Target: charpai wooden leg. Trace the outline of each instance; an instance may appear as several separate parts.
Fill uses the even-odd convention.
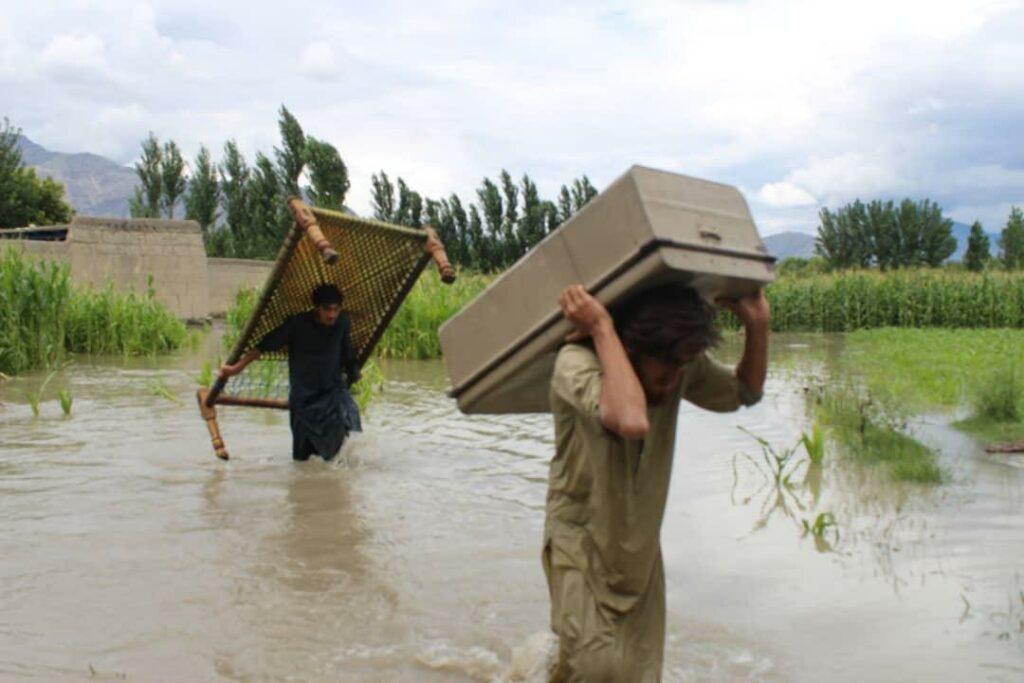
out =
[[[206,400],[209,393],[208,389],[201,389],[197,391],[197,400],[199,405],[200,413],[205,422],[210,435],[213,448],[216,456],[222,460],[228,460],[229,456],[219,430],[215,407],[206,405]]]
[[[440,274],[442,281],[446,284],[452,284],[456,279],[456,274],[449,261],[443,244],[432,226],[423,226],[428,236],[425,246],[425,250],[432,258]]]

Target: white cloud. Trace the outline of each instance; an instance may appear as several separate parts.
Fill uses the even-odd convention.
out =
[[[767,205],[773,207],[794,207],[816,205],[817,201],[812,195],[802,188],[790,182],[782,181],[764,184],[758,193],[758,198]]]
[[[54,38],[43,49],[39,59],[40,68],[46,73],[59,78],[71,78],[87,76],[102,76],[107,67],[105,56],[105,42],[99,37],[92,34],[84,35],[61,35]]]
[[[34,140],[63,151],[96,151],[129,162],[146,130],[178,141],[190,157],[205,143],[217,156],[226,138],[235,137],[248,156],[277,144],[276,109],[285,102],[308,132],[336,144],[352,172],[352,207],[367,212],[370,174],[383,168],[429,195],[456,191],[469,200],[483,175],[529,172],[548,196],[573,177],[585,172],[600,187],[633,163],[647,163],[759,190],[748,197],[760,225],[776,228],[812,227],[817,206],[876,196],[931,196],[951,211],[1024,203],[1024,109],[1019,94],[1024,88],[1023,2],[800,2],[793,0],[718,3],[641,0],[500,3],[488,0],[423,3],[327,3],[302,0],[291,10],[302,22],[283,22],[277,7],[233,0],[214,5],[200,0],[111,0],[96,8],[77,0],[12,3],[0,25],[0,85],[7,115]]]
[[[334,48],[328,43],[324,41],[315,41],[305,48],[300,59],[300,71],[305,75],[313,80],[326,81],[336,80],[340,75],[340,70]]]

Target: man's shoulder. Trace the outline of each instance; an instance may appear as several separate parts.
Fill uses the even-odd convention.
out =
[[[554,366],[556,374],[573,373],[581,370],[600,369],[600,364],[595,351],[589,344],[569,343],[561,347],[557,353]]]

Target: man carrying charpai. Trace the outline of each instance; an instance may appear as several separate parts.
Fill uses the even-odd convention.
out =
[[[361,422],[358,408],[348,388],[360,379],[359,363],[350,339],[350,322],[342,307],[343,298],[336,286],[328,284],[317,287],[312,293],[313,309],[287,318],[282,324],[267,334],[234,364],[225,364],[221,369],[221,377],[225,379],[238,374],[263,354],[288,346],[289,387],[288,402],[293,443],[292,455],[295,460],[306,460],[314,453],[329,461],[338,453],[350,432],[361,431]]]

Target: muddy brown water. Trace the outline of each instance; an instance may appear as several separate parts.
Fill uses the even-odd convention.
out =
[[[130,361],[81,359],[54,380],[35,419],[24,394],[43,379],[37,374],[0,383],[0,680],[482,681],[515,679],[537,662],[547,621],[547,595],[539,557],[551,425],[546,416],[464,417],[445,396],[446,378],[440,362],[389,362],[387,386],[367,415],[367,432],[352,441],[337,462],[292,463],[286,416],[252,409],[222,409],[221,425],[234,460],[216,462],[191,396],[204,350],[173,357]],[[738,424],[780,446],[790,446],[807,423],[801,386],[842,360],[841,338],[777,335],[766,400],[751,410],[722,416],[683,406],[671,496],[663,530],[669,614],[666,681],[909,681],[1024,681],[1024,463],[1012,457],[988,458],[975,442],[944,426],[945,417],[925,416],[913,424],[921,439],[936,447],[954,481],[939,487],[895,485],[869,471],[828,459],[821,472],[800,467],[788,491],[765,487],[764,472],[736,454],[759,455],[757,446]],[[800,522],[831,511],[839,535],[804,535]],[[75,398],[72,418],[63,418],[54,391],[69,385]],[[157,395],[156,385],[165,386],[181,403]]]

